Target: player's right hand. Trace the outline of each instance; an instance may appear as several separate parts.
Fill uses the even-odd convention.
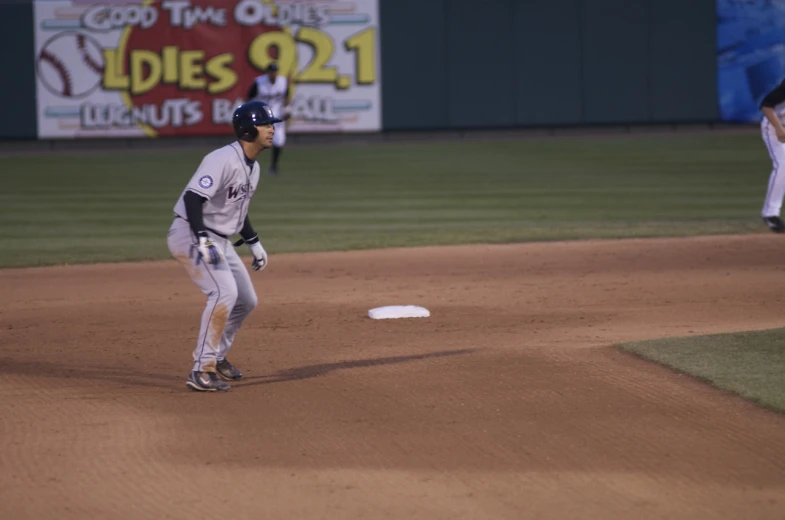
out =
[[[220,250],[209,238],[206,232],[202,231],[197,234],[198,240],[197,248],[199,256],[197,260],[197,266],[200,260],[210,265],[216,265],[222,261],[224,257],[222,252]]]

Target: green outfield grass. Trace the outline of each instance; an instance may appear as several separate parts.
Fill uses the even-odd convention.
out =
[[[252,206],[252,219],[270,253],[466,243],[766,232],[758,216],[770,168],[768,156],[759,136],[718,134],[608,137],[324,147],[288,147],[282,157],[282,176],[273,178],[264,174]],[[206,150],[176,151],[133,151],[124,152],[0,157],[0,238],[0,267],[169,258],[165,242],[173,205]],[[264,172],[269,155],[260,156]]]
[[[741,396],[767,408],[785,413],[785,378],[782,373],[785,362],[785,328],[772,330],[645,341],[618,345],[621,349],[707,382],[718,388]]]

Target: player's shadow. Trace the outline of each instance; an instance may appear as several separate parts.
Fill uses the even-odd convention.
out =
[[[74,386],[80,386],[79,381],[103,381],[121,385],[171,389],[184,383],[184,374],[164,374],[118,367],[76,366],[69,366],[62,363],[53,363],[42,361],[19,361],[8,358],[0,359],[0,375],[5,374],[30,377],[36,379],[51,378],[74,381]],[[476,349],[462,349],[412,355],[365,359],[303,366],[282,370],[272,374],[256,376],[247,376],[241,381],[232,383],[232,389],[265,384],[280,383],[324,376],[334,371],[388,365],[471,353]]]
[[[73,380],[75,387],[83,386],[79,381],[105,381],[119,384],[123,386],[136,386],[171,389],[174,382],[184,381],[184,376],[180,374],[158,374],[153,372],[121,367],[91,366],[82,365],[70,366],[63,363],[54,363],[43,361],[19,361],[9,358],[2,358],[0,362],[0,375],[5,374],[28,377],[34,380],[53,379],[61,380],[63,385],[69,386],[68,381]]]
[[[333,371],[381,366],[452,356],[468,354],[473,352],[477,349],[461,349],[426,353],[422,354],[365,359],[310,365],[282,370],[271,374],[256,376],[247,376],[242,380],[231,384],[233,389],[253,386],[287,382],[325,376]]]

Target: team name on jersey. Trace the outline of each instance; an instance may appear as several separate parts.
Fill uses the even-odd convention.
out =
[[[234,202],[244,200],[248,195],[250,187],[248,183],[236,186],[229,186],[227,189],[227,200]]]

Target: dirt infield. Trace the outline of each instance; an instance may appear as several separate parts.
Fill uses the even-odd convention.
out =
[[[261,303],[239,335],[230,357],[247,375],[229,394],[194,394],[184,388],[203,298],[176,262],[0,270],[0,389],[4,397],[0,405],[0,519],[182,519],[207,515],[243,519],[422,518],[692,519],[729,518],[782,519],[785,514],[785,417],[611,348],[613,342],[784,326],[785,244],[777,235],[460,247],[272,256],[269,269],[253,275]],[[384,304],[422,304],[434,314],[425,320],[368,320],[367,309]]]

